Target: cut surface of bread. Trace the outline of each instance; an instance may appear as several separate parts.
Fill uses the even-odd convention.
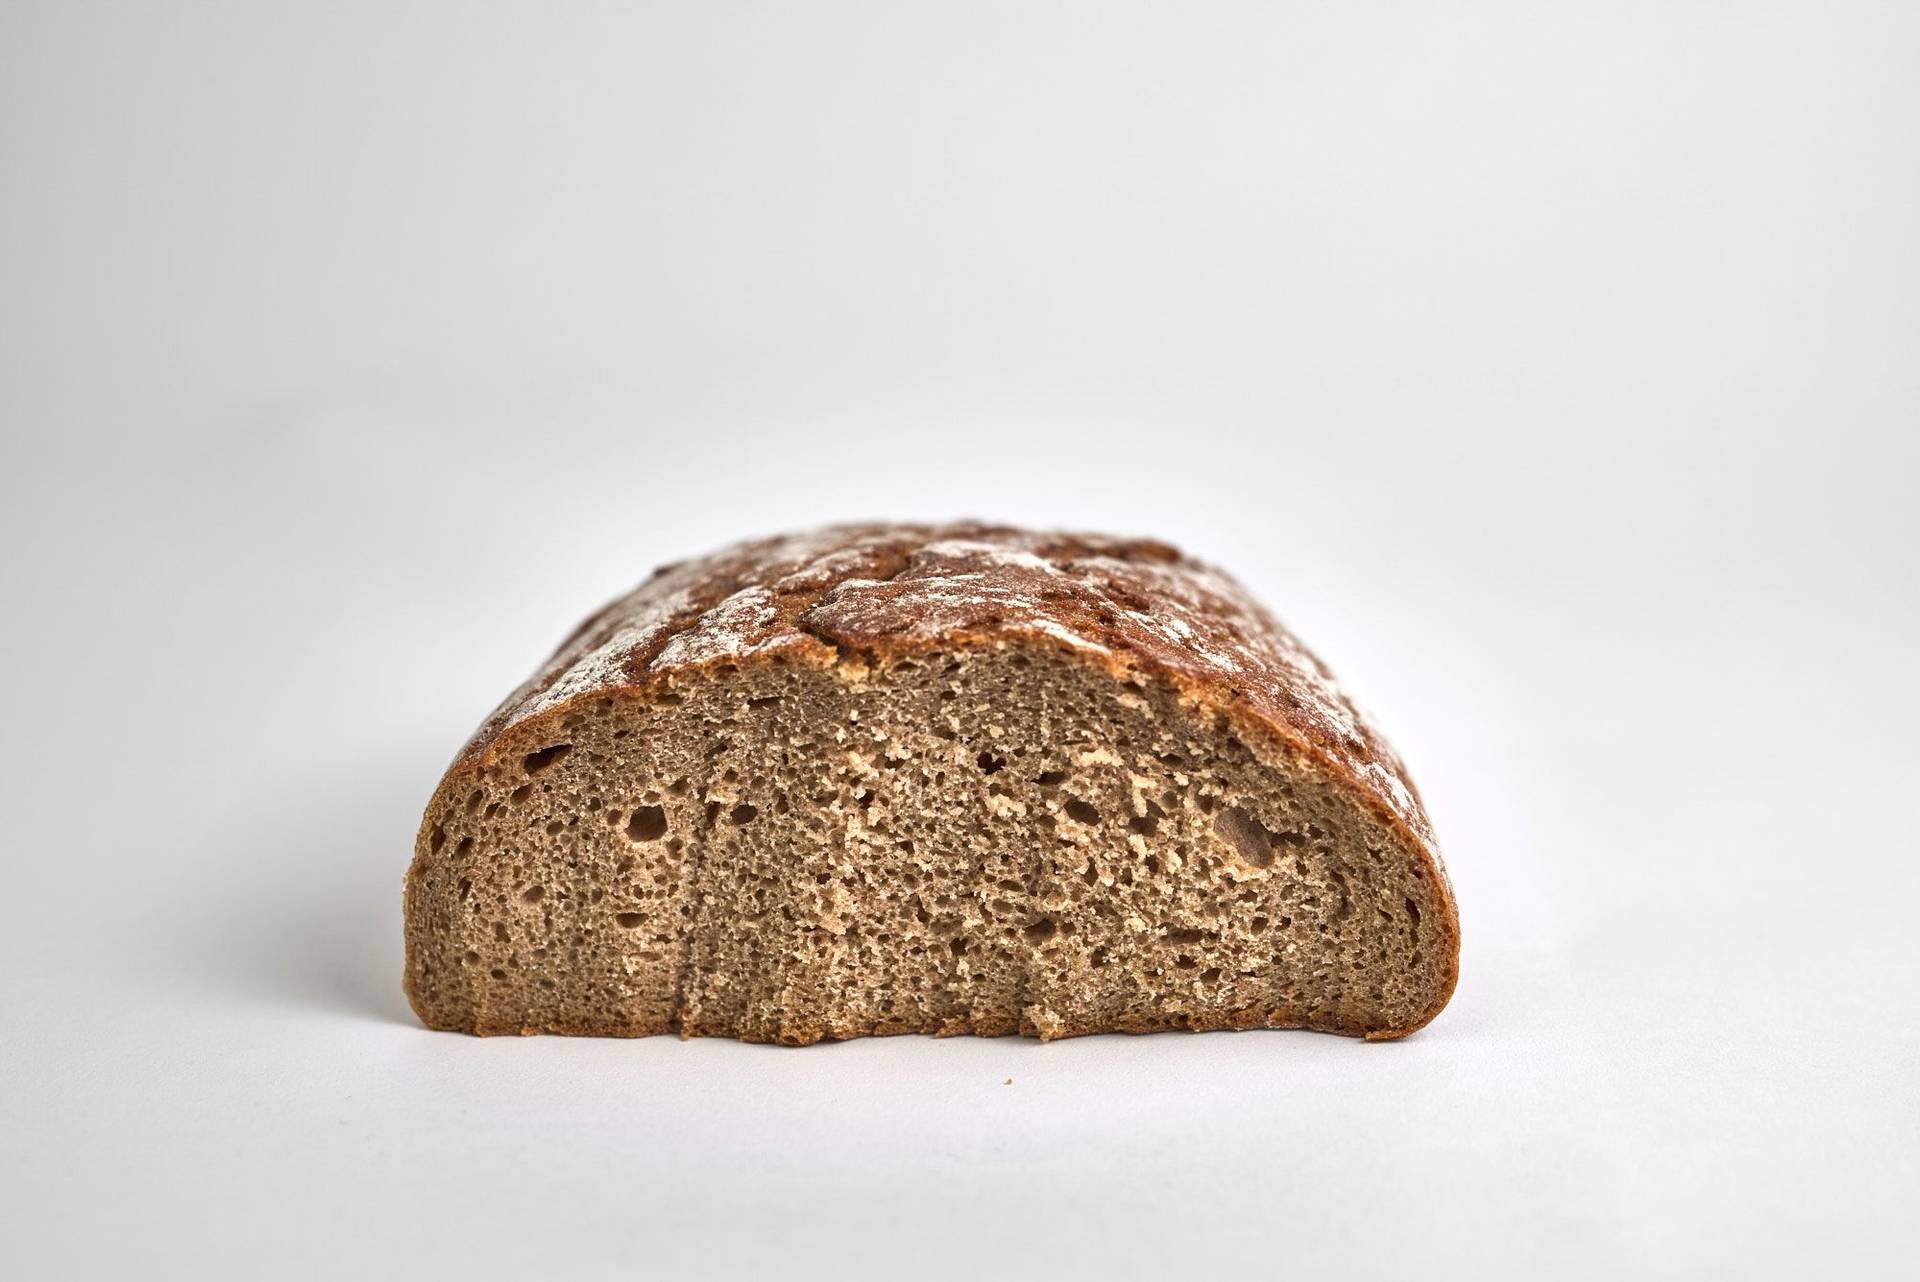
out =
[[[1457,977],[1458,917],[1425,817],[1398,761],[1314,659],[1227,578],[1158,543],[967,526],[850,526],[746,544],[662,572],[585,623],[541,673],[500,706],[448,772],[425,814],[406,888],[406,991],[427,1025],[484,1034],[711,1035],[793,1044],[884,1033],[1072,1035],[1105,1031],[1307,1028],[1386,1039],[1418,1029],[1444,1006]]]

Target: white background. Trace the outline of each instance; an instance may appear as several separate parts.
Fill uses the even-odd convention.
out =
[[[0,534],[5,540],[0,1259],[16,1277],[922,1277],[1887,1276],[1920,1251],[1916,770],[1920,413],[1920,9],[1910,4],[37,4],[0,7]],[[663,562],[747,534],[848,517],[969,515],[1163,535],[1234,570],[1340,670],[1410,761],[1444,842],[1464,912],[1464,972],[1453,1006],[1402,1045],[1283,1033],[1034,1042],[890,1039],[795,1051],[716,1043],[481,1040],[423,1032],[400,996],[400,884],[419,810],[464,735],[587,610]]]

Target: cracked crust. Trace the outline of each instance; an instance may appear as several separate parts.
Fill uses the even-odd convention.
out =
[[[580,702],[615,690],[646,696],[694,670],[803,658],[820,664],[901,657],[909,652],[1039,639],[1073,651],[1119,678],[1141,671],[1167,680],[1187,705],[1215,715],[1262,756],[1340,780],[1404,837],[1428,872],[1442,908],[1443,974],[1431,1006],[1403,1026],[1372,1031],[1369,1037],[1400,1037],[1427,1022],[1445,1005],[1457,977],[1459,932],[1451,888],[1419,796],[1399,759],[1321,662],[1227,575],[1156,541],[962,523],[943,525],[851,524],[741,543],[701,558],[660,567],[646,582],[585,620],[543,667],[495,710],[462,751],[447,779],[463,778]]]
[[[459,758],[469,762],[514,726],[573,699],[617,688],[647,688],[678,668],[761,659],[781,650],[819,646],[855,651],[902,650],[1006,634],[1045,635],[1120,667],[1139,665],[1171,677],[1194,696],[1332,764],[1416,836],[1440,866],[1432,830],[1404,764],[1323,664],[1227,575],[1161,542],[963,523],[946,525],[846,525],[736,544],[705,557],[660,567],[646,582],[585,620],[535,676],[510,695],[480,727]]]

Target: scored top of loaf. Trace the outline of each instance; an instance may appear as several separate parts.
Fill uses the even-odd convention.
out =
[[[848,524],[739,543],[700,558],[659,567],[647,581],[586,619],[537,673],[511,694],[480,727],[459,758],[470,762],[516,725],[573,701],[615,689],[654,686],[676,671],[805,651],[828,658],[841,651],[888,652],[1001,636],[1045,637],[1118,671],[1135,666],[1171,679],[1188,696],[1241,721],[1250,720],[1293,746],[1330,762],[1403,824],[1441,868],[1430,824],[1403,764],[1321,662],[1227,575],[1161,542],[970,523],[938,525]]]

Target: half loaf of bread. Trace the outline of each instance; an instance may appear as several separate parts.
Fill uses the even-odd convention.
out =
[[[1108,1031],[1306,1028],[1384,1039],[1406,1035],[1435,1017],[1456,984],[1459,938],[1455,905],[1426,816],[1402,765],[1317,660],[1230,579],[1158,542],[968,526],[854,525],[742,544],[662,570],[582,624],[543,669],[499,706],[453,763],[425,812],[405,890],[406,990],[425,1024],[482,1034],[713,1035],[792,1044],[888,1033],[1072,1035]]]

